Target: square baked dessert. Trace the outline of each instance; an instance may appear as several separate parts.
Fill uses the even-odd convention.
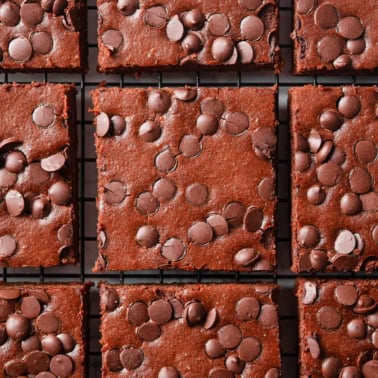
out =
[[[75,284],[39,284],[22,283],[18,284],[0,284],[0,377],[13,377],[30,376],[44,378],[60,377],[65,378],[71,377],[80,378],[85,377],[86,343],[85,335],[86,329],[86,304],[89,285]]]
[[[363,72],[367,73],[378,72],[378,8],[375,0],[367,0],[362,2],[345,0],[294,0],[294,30],[291,36],[294,44],[293,70],[295,74],[321,74],[332,73],[353,74]]]
[[[76,124],[75,103],[76,91],[74,86],[58,84],[8,84],[0,86],[0,259],[0,267],[45,267],[77,262],[77,245],[76,160]]]
[[[280,374],[280,358],[277,298],[277,286],[273,284],[205,284],[169,285],[110,285],[102,283],[100,287],[101,311],[102,377],[123,377],[196,378],[200,377],[219,378],[247,377],[278,378]]]
[[[7,1],[2,2],[0,6],[0,71],[22,71],[26,72],[41,71],[63,71],[68,72],[85,71],[87,67],[87,56],[86,33],[87,28],[86,5],[86,0],[52,0],[30,1]]]
[[[129,0],[97,0],[99,16],[98,29],[99,63],[98,67],[101,72],[116,71],[171,69],[235,69],[244,68],[253,69],[262,68],[280,70],[280,57],[278,39],[278,0],[225,0],[221,2],[210,0],[206,1],[158,0],[147,1]]]
[[[274,216],[276,200],[275,193],[275,169],[273,163],[276,147],[275,88],[224,88],[187,88],[141,89],[100,88],[92,92],[95,116],[98,178],[98,231],[99,255],[95,270],[129,270],[178,268],[188,270],[192,269],[271,271],[275,265],[275,245]]]
[[[355,377],[373,378],[377,377],[378,367],[377,351],[378,345],[378,311],[377,307],[378,295],[378,280],[363,280],[359,279],[347,280],[330,279],[326,280],[317,280],[297,279],[297,294],[299,305],[299,354],[300,376],[313,378],[332,377],[348,378]]]
[[[370,271],[378,269],[378,162],[377,157],[378,135],[378,87],[322,87],[306,86],[302,88],[290,88],[289,95],[291,121],[292,155],[292,266],[293,272],[326,271]]]

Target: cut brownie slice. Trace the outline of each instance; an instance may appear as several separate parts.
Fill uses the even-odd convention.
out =
[[[343,271],[376,270],[378,266],[378,189],[377,185],[378,169],[377,151],[378,139],[378,91],[376,87],[349,87],[335,88],[306,86],[307,87],[290,89],[290,97],[292,137],[292,228],[293,272],[312,271]]]
[[[86,0],[43,0],[34,2],[26,1],[5,1],[1,3],[0,10],[0,70],[7,71],[83,71],[87,70],[86,21]]]
[[[89,285],[73,284],[28,284],[0,284],[0,291],[0,377],[32,376],[39,377],[72,377],[81,378],[85,376],[86,345],[85,335],[86,325],[86,299]]]
[[[103,358],[102,377],[189,377],[232,378],[240,374],[244,377],[278,378],[280,374],[280,361],[278,315],[276,302],[277,286],[272,284],[237,284],[149,285],[113,286],[102,283],[100,287],[101,307],[101,339]]]
[[[376,72],[378,68],[378,8],[375,0],[367,0],[360,3],[356,1],[342,0],[295,0],[294,29],[292,36],[294,44],[294,74],[314,74],[336,72],[344,73],[367,72]]]
[[[201,69],[267,68],[274,68],[277,72],[280,67],[280,57],[278,41],[278,5],[276,0],[224,0],[220,2],[212,0],[198,2],[177,0],[157,1],[142,2],[137,0],[98,0],[99,20],[98,34],[99,56],[99,71],[108,71],[202,68]]]
[[[378,293],[378,282],[374,280],[311,280],[299,279],[297,283],[297,294],[299,303],[300,371],[300,376],[316,378],[327,377],[358,377],[373,378],[377,377],[378,367],[377,353],[378,343],[378,313],[377,309]]]
[[[0,261],[1,266],[19,267],[23,266],[44,267],[76,262],[77,257],[76,248],[77,231],[76,206],[76,144],[75,89],[72,85],[49,84],[37,84],[25,85],[9,84],[0,86]]]
[[[275,172],[272,162],[276,149],[275,88],[213,89],[209,88],[139,89],[100,88],[93,92],[96,132],[97,163],[99,180],[98,205],[99,214],[98,229],[100,255],[95,270],[132,270],[165,268],[229,270],[272,270],[275,264],[274,214],[275,208]]]

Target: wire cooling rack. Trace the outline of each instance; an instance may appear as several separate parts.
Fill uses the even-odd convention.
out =
[[[0,74],[0,82],[35,82],[42,81],[75,83],[78,92],[77,106],[79,185],[80,217],[80,263],[73,267],[69,266],[43,269],[16,269],[4,268],[1,273],[3,280],[11,282],[16,281],[50,282],[57,281],[92,281],[107,280],[113,283],[162,283],[185,282],[247,282],[266,281],[277,282],[282,288],[279,302],[280,312],[281,347],[284,378],[297,378],[297,344],[296,301],[293,292],[295,276],[289,269],[290,265],[290,152],[287,95],[289,87],[310,84],[339,85],[372,85],[378,83],[378,76],[333,77],[313,76],[294,77],[290,74],[292,46],[290,39],[292,11],[291,0],[281,0],[280,9],[280,43],[282,54],[286,63],[284,71],[279,75],[268,72],[223,72],[148,73],[137,79],[132,75],[103,75],[96,72],[97,60],[97,9],[94,0],[89,0],[88,10],[89,71],[87,75],[73,74]],[[132,87],[193,85],[191,86],[267,86],[278,85],[277,106],[277,116],[280,123],[278,130],[279,143],[277,167],[277,178],[278,208],[276,221],[277,227],[277,253],[278,267],[276,273],[249,273],[161,271],[113,272],[96,274],[91,271],[97,256],[96,237],[96,172],[92,120],[92,115],[87,111],[91,106],[90,91],[104,81],[110,86]],[[98,294],[95,288],[91,292],[91,300],[89,326],[89,339],[88,378],[100,378],[101,358],[99,340],[99,321]],[[340,274],[331,276],[351,277],[359,276],[363,274]]]

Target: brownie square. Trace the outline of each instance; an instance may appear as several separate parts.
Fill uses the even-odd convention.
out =
[[[360,377],[373,378],[377,376],[378,366],[377,354],[378,342],[378,313],[377,309],[378,291],[378,285],[377,280],[363,280],[359,279],[347,280],[317,280],[297,279],[297,294],[299,305],[299,335],[300,349],[299,360],[301,377]]]
[[[239,0],[225,0],[221,2],[211,0],[200,2],[191,0],[187,1],[177,0],[152,1],[98,0],[99,20],[98,24],[99,70],[103,72],[114,71],[170,69],[200,69],[273,68],[278,72],[280,68],[280,56],[278,40],[278,0]]]
[[[275,170],[272,163],[276,149],[275,88],[224,88],[187,88],[139,89],[101,88],[92,92],[95,114],[98,179],[98,225],[99,255],[95,270],[128,270],[181,268],[187,270],[195,269],[269,271],[275,266],[274,214],[275,208]]]
[[[178,285],[100,285],[101,311],[102,377],[218,377],[231,378],[236,376],[270,378],[280,377],[280,361],[278,315],[276,302],[277,286],[273,284],[200,284]]]
[[[22,283],[18,284],[0,284],[0,367],[0,377],[30,376],[37,377],[73,377],[80,378],[85,377],[86,343],[85,337],[86,327],[86,304],[89,284],[33,284]]]
[[[25,1],[18,1],[14,2],[6,1],[2,2],[0,9],[0,71],[22,71],[26,72],[41,71],[63,71],[68,72],[85,71],[87,67],[87,52],[86,33],[87,29],[86,0],[44,0],[35,2]]]
[[[369,73],[376,72],[378,68],[378,8],[375,0],[367,0],[362,2],[345,0],[294,0],[294,30],[291,36],[294,44],[293,72],[297,74],[341,73],[348,74],[365,72]]]
[[[318,271],[369,271],[376,270],[378,266],[377,250],[378,246],[378,162],[377,158],[378,130],[377,108],[378,92],[376,87],[321,87],[308,86],[301,88],[294,88],[289,91],[291,120],[292,152],[292,246],[293,260],[292,268],[295,272]]]
[[[53,84],[8,84],[0,86],[0,178],[0,266],[21,267],[27,266],[36,267],[40,266],[44,267],[77,262],[77,252],[76,149],[75,87],[71,85]]]

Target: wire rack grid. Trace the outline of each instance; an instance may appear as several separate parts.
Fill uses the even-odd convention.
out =
[[[96,72],[97,58],[97,9],[94,0],[89,0],[88,13],[89,71],[87,75],[73,74],[0,74],[0,82],[62,82],[73,83],[77,86],[78,142],[80,222],[79,238],[80,248],[80,263],[73,267],[69,266],[42,269],[19,269],[3,268],[1,274],[4,281],[12,282],[17,281],[51,282],[58,281],[92,281],[107,280],[114,283],[162,283],[185,282],[247,282],[266,281],[277,282],[282,288],[279,302],[280,312],[281,347],[284,378],[292,378],[297,376],[297,344],[296,301],[293,292],[295,276],[290,270],[290,151],[287,103],[287,92],[289,87],[310,84],[339,85],[372,85],[378,82],[378,77],[340,77],[334,78],[315,76],[297,77],[290,75],[292,45],[289,37],[291,29],[292,7],[291,0],[280,0],[280,43],[282,54],[286,62],[284,71],[278,75],[268,72],[177,72],[173,73],[165,72],[143,74],[138,80],[131,74],[118,74],[103,75]],[[96,274],[91,271],[97,256],[96,237],[96,158],[93,143],[92,116],[88,111],[91,106],[90,91],[104,81],[110,86],[133,87],[193,85],[191,86],[278,86],[277,105],[277,115],[279,122],[278,134],[279,142],[277,166],[277,182],[278,204],[276,221],[277,227],[277,251],[278,267],[276,273],[249,273],[161,271],[111,272]],[[88,364],[88,377],[93,378],[100,378],[101,360],[99,340],[99,321],[98,294],[95,287],[91,292],[89,323]]]

